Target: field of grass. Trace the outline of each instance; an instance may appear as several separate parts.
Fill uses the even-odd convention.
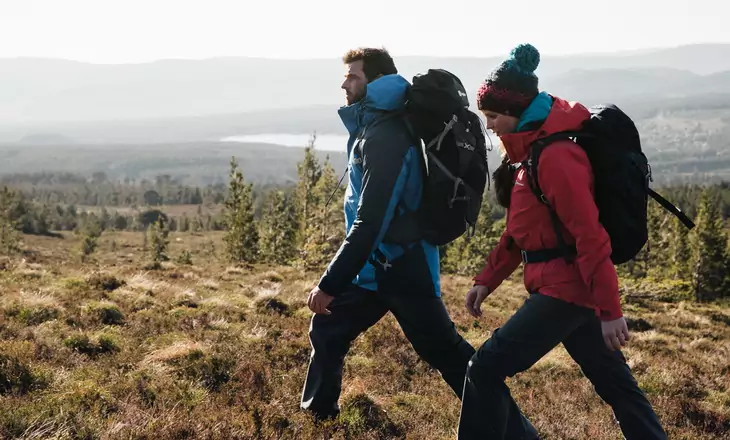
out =
[[[307,293],[320,275],[283,267],[232,267],[221,260],[221,234],[170,234],[170,261],[158,270],[146,270],[141,233],[104,233],[92,261],[82,264],[73,252],[79,238],[67,233],[64,238],[24,237],[25,256],[0,261],[0,439],[323,439],[322,429],[297,408],[309,355]],[[730,308],[684,302],[664,303],[626,291],[624,311],[631,320],[633,338],[624,353],[672,439],[713,439],[730,437]],[[454,439],[460,404],[436,372],[418,359],[390,314],[355,341],[345,366],[341,418],[331,429],[332,439]],[[545,439],[621,439],[609,407],[603,404],[562,347],[558,347],[530,370],[508,381],[516,399]],[[524,301],[525,293],[519,281],[507,283],[484,302],[485,317],[476,321],[463,308],[463,296],[470,284],[467,278],[443,277],[446,305],[462,333],[472,344],[480,344]],[[183,250],[192,253],[192,264],[174,263]]]

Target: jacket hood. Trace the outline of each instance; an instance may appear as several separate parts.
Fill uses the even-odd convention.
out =
[[[553,102],[547,117],[539,128],[531,130],[511,133],[501,136],[500,139],[511,163],[518,163],[524,161],[527,157],[530,145],[537,140],[558,132],[580,130],[584,122],[590,118],[590,111],[583,105],[577,102],[571,102],[557,97],[551,96]]]
[[[359,101],[350,105],[341,107],[338,112],[345,126],[350,134],[352,134],[369,123],[380,114],[385,112],[398,111],[405,107],[406,96],[411,84],[405,78],[398,74],[389,74],[381,77],[369,83],[366,87],[365,96]]]

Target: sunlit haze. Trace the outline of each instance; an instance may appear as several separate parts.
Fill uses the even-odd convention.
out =
[[[575,0],[549,1],[491,1],[455,0],[428,5],[422,1],[371,0],[366,2],[337,2],[333,0],[300,1],[182,0],[136,0],[114,1],[84,0],[4,0],[0,8],[0,57],[50,57],[102,63],[144,62],[164,58],[203,58],[225,56],[241,56],[283,58],[338,57],[350,47],[362,45],[386,46],[395,55],[485,56],[504,54],[518,42],[528,41],[538,46],[543,54],[552,55],[668,47],[694,43],[730,42],[730,29],[725,22],[730,14],[728,3],[715,0],[617,0],[593,3]]]

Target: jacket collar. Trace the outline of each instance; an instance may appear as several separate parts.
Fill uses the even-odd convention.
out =
[[[525,123],[522,131],[510,133],[500,137],[510,162],[514,164],[526,160],[529,153],[530,145],[537,140],[558,132],[579,130],[585,121],[591,117],[588,109],[580,103],[567,101],[547,94],[552,100],[552,104],[547,115],[542,123],[538,120]]]
[[[400,110],[405,107],[406,95],[410,85],[407,80],[398,74],[390,74],[378,78],[367,85],[365,96],[359,101],[350,105],[341,107],[338,111],[340,117],[349,134],[352,136],[380,115],[384,113]]]

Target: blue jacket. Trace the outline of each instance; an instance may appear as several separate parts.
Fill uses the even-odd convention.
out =
[[[378,289],[375,268],[371,260],[391,262],[404,254],[406,248],[398,244],[382,242],[394,217],[408,211],[415,211],[420,205],[423,183],[421,146],[414,144],[406,126],[399,117],[380,119],[404,108],[406,95],[410,85],[406,79],[396,73],[380,77],[368,84],[365,97],[358,102],[339,109],[339,114],[350,135],[347,146],[348,158],[348,183],[345,196],[344,206],[346,225],[346,237],[319,283],[320,290],[336,297],[352,284],[374,291]],[[417,254],[425,257],[436,295],[440,296],[439,252],[437,247],[421,239],[407,247],[422,246],[423,252]]]

